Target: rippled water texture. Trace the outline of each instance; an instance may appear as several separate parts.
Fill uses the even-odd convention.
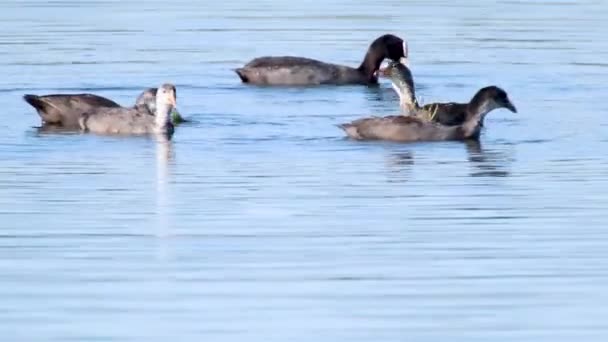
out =
[[[2,0],[0,4],[0,166],[0,335],[3,341],[605,341],[608,337],[607,133],[608,5],[605,1],[317,1],[69,1]],[[347,141],[335,124],[364,116],[395,114],[399,99],[384,80],[380,88],[353,87],[272,88],[242,85],[232,70],[256,56],[292,54],[357,66],[371,40],[388,31],[408,39],[413,72],[422,101],[466,101],[480,88],[493,83],[506,89],[520,113],[497,110],[489,115],[479,144],[451,143],[394,144]],[[180,126],[169,144],[145,138],[116,138],[74,133],[40,132],[38,114],[21,99],[22,94],[94,92],[129,106],[141,90],[168,81],[176,83],[180,111],[193,122]]]

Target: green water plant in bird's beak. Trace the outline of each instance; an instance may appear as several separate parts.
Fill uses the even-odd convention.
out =
[[[174,124],[178,124],[183,123],[188,121],[186,120],[185,120],[177,110],[178,109],[174,109],[171,114],[172,122]]]

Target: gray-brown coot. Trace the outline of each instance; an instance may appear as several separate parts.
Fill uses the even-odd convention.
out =
[[[172,123],[170,114],[176,106],[176,90],[174,85],[166,83],[157,88],[155,99],[156,112],[155,115],[151,115],[139,105],[133,108],[113,107],[115,108],[103,107],[97,108],[85,113],[80,117],[79,122],[80,126],[83,131],[99,134],[133,135],[162,134],[171,137],[174,131],[174,127]]]
[[[338,125],[350,138],[358,140],[383,140],[399,142],[434,141],[461,140],[478,139],[483,119],[491,110],[503,107],[515,112],[515,107],[508,98],[505,91],[495,86],[486,87],[479,90],[466,107],[466,118],[460,125],[446,125],[429,118],[428,113],[418,106],[413,87],[413,79],[408,68],[396,63],[389,63],[387,69],[381,72],[388,76],[400,97],[400,104],[412,115],[394,115],[383,117],[371,117],[359,119],[348,123]]]
[[[242,82],[261,85],[373,85],[378,83],[376,72],[385,58],[398,62],[407,63],[408,52],[407,43],[403,39],[391,34],[386,34],[377,38],[370,44],[363,60],[358,67],[353,67],[323,62],[315,59],[290,56],[266,56],[253,59],[242,67],[235,70]]]
[[[79,93],[75,94],[58,94],[38,95],[26,94],[22,98],[36,110],[45,126],[59,126],[64,129],[80,129],[79,120],[83,113],[91,111],[98,108],[123,108],[121,105],[107,98],[97,95],[89,93]],[[141,92],[137,98],[134,106],[126,108],[136,109],[140,111],[146,111],[151,115],[155,115],[156,107],[156,103],[155,99],[157,88],[148,88]],[[176,109],[172,114],[174,124],[180,123],[185,121]]]
[[[515,113],[517,112],[516,108],[510,101],[506,92],[502,89],[496,86],[490,86],[482,88],[476,93],[470,101],[466,103],[446,102],[442,103],[438,102],[419,106],[415,94],[415,86],[413,81],[413,77],[409,68],[403,65],[392,63],[388,67],[379,71],[379,76],[390,78],[393,88],[399,96],[402,108],[414,115],[420,116],[421,115],[432,121],[451,126],[463,124],[467,119],[473,116],[478,112],[481,112],[482,120],[480,121],[483,127],[483,118],[494,109],[505,108]]]

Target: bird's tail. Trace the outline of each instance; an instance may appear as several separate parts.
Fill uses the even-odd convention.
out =
[[[242,68],[235,68],[237,69],[233,69],[237,75],[238,75],[242,82],[246,83],[249,82],[249,79],[247,75],[246,74],[245,70]]]
[[[47,107],[47,103],[40,97],[36,95],[29,94],[25,94],[23,97],[24,100],[33,107],[38,110],[40,110],[44,111]]]

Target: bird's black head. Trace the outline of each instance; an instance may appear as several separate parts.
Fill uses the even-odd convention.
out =
[[[509,98],[507,92],[501,88],[496,86],[489,86],[483,88],[479,90],[471,102],[476,102],[477,105],[483,105],[488,106],[489,111],[490,110],[498,108],[505,108],[509,110],[514,113],[517,113],[517,110]]]
[[[370,50],[375,50],[385,58],[388,58],[396,62],[403,62],[408,56],[408,51],[407,42],[397,36],[390,34],[386,34],[377,38],[370,46]]]
[[[407,44],[403,39],[391,34],[385,34],[375,39],[370,45],[364,60],[359,68],[363,70],[371,79],[375,79],[375,73],[380,67],[383,60],[387,58],[393,61],[402,63],[403,64],[407,64],[408,51]]]

